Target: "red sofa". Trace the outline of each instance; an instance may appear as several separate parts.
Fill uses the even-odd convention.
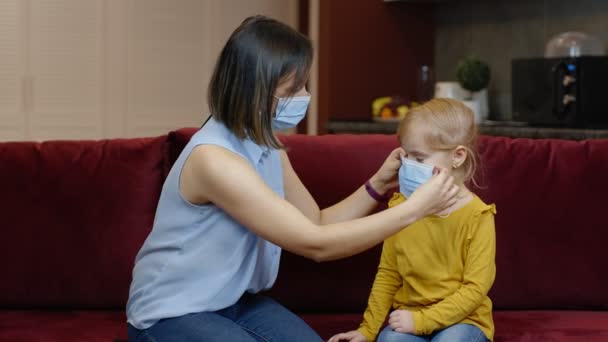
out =
[[[150,229],[162,182],[171,164],[195,129],[184,129],[156,138],[95,141],[28,143],[0,143],[0,204],[2,220],[0,259],[4,261],[0,286],[0,341],[109,341],[126,339],[125,307],[134,257]],[[481,180],[484,187],[477,192],[485,201],[497,203],[497,278],[490,295],[495,305],[496,341],[608,341],[608,217],[604,211],[608,189],[608,140],[594,140],[582,142],[481,137],[479,145],[484,165]],[[278,281],[269,294],[299,314],[326,339],[335,333],[357,327],[375,274],[380,252],[379,247],[349,259],[319,264],[284,252]],[[393,136],[369,135],[332,135],[316,137],[295,135],[282,137],[296,171],[321,206],[330,205],[350,193],[370,176],[397,143]]]

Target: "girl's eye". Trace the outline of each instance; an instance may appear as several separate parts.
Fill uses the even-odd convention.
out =
[[[416,158],[416,161],[420,163],[421,163],[425,160],[421,158],[420,158]]]

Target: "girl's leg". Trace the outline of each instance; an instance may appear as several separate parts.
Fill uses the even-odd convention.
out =
[[[150,328],[143,330],[139,330],[129,325],[129,342],[173,342],[194,341],[217,342],[233,341],[244,342],[253,342],[258,341],[239,325],[227,318],[215,313],[202,313],[190,314],[179,317],[162,320],[158,322]]]
[[[272,299],[259,295],[253,295],[245,294],[237,304],[227,310],[223,310],[218,313],[234,319],[235,323],[239,325],[258,341],[279,341],[302,342],[322,342],[321,337],[309,326],[304,321],[294,314]]]
[[[444,329],[437,332],[433,334],[431,341],[434,342],[486,342],[487,339],[483,332],[476,326],[471,324],[466,324],[462,323],[460,324],[456,324]]]
[[[401,333],[393,331],[390,326],[386,326],[381,332],[378,337],[377,341],[380,342],[425,342],[429,341],[429,338],[425,336],[418,336],[411,334]]]

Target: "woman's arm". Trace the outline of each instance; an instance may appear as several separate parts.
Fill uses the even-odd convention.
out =
[[[236,220],[253,232],[287,250],[317,261],[337,259],[356,254],[372,247],[411,223],[429,214],[437,212],[454,202],[457,190],[451,177],[442,172],[424,185],[405,203],[377,214],[347,222],[330,224],[323,227],[312,222],[293,205],[276,195],[264,182],[247,162],[235,154],[221,147],[212,145],[202,145],[193,149],[183,168],[180,179],[180,190],[186,199],[195,204],[213,203],[224,210]]]
[[[285,191],[286,199],[297,208],[313,222],[317,224],[328,224],[351,220],[362,217],[369,214],[378,204],[367,192],[363,185],[358,188],[355,192],[340,202],[330,207],[320,210],[317,204],[303,184],[293,169],[286,152],[281,151],[281,157],[283,169]],[[398,184],[396,175],[400,166],[400,157],[403,151],[400,147],[392,151],[378,171],[370,179],[370,183],[375,190],[381,194],[383,194]]]

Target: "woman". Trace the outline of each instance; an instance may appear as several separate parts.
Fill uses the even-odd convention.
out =
[[[317,261],[339,259],[364,251],[424,216],[439,212],[453,203],[457,190],[451,178],[442,170],[405,203],[377,214],[365,217],[389,189],[397,184],[396,174],[400,164],[401,149],[394,150],[374,176],[345,200],[321,211],[295,173],[273,130],[293,127],[304,117],[310,97],[305,87],[312,59],[312,48],[308,39],[286,25],[265,17],[257,16],[245,20],[230,37],[220,55],[209,86],[208,100],[212,116],[186,146],[172,168],[163,187],[152,231],[137,255],[127,308],[130,341],[321,341],[320,337],[300,319],[277,303],[256,293],[272,286],[277,276],[281,248]]]

